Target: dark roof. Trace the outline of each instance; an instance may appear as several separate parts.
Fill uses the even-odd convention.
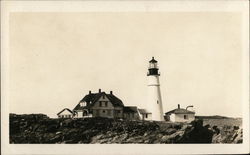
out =
[[[84,96],[86,97],[82,98],[82,101],[81,99],[79,103],[83,102],[87,102],[88,103],[93,102],[93,101],[97,96],[99,93],[93,93],[89,94]]]
[[[114,106],[122,106],[122,107],[124,106],[122,101],[114,95],[112,94],[106,94],[105,92],[102,92],[98,93],[93,93],[86,95],[85,96],[79,103],[84,102],[88,103],[87,104],[87,106],[83,107],[79,107],[81,106],[78,104],[77,105],[74,109],[75,110],[80,110],[82,108],[82,109],[86,109],[92,106],[93,106],[93,105],[100,97],[104,95],[107,96],[107,97]]]
[[[126,113],[137,113],[137,107],[135,106],[126,106],[123,108],[123,112]]]
[[[109,99],[114,106],[122,106],[123,108],[124,105],[122,101],[114,95],[113,94],[109,94],[103,93],[106,94]]]
[[[81,107],[80,104],[77,104],[75,108],[74,107],[73,111],[79,110],[88,109],[90,107],[88,106]]]
[[[65,108],[58,113],[56,114],[59,115],[64,111],[66,110],[73,114],[73,113],[70,109],[66,108]]]
[[[153,59],[148,62],[153,63],[157,63],[157,62],[154,58],[154,57],[151,58]]]
[[[151,114],[151,112],[150,112],[145,109],[138,109],[138,111],[142,114]]]
[[[175,109],[165,113],[166,115],[174,113],[175,114],[194,114],[195,112],[184,109],[182,108],[177,109],[179,108]]]

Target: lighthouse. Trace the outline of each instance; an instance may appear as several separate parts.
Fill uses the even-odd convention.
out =
[[[164,121],[162,104],[162,100],[161,95],[159,77],[160,75],[158,71],[159,69],[157,63],[157,61],[152,56],[152,60],[149,61],[148,74],[147,72],[148,82],[148,99],[147,108],[152,114],[152,120],[159,121]]]

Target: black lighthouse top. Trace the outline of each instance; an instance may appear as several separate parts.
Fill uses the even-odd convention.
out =
[[[154,57],[151,58],[153,59],[148,62],[151,63],[157,63],[157,62],[154,58]]]
[[[148,76],[153,75],[159,75],[157,76],[161,75],[158,73],[158,67],[157,62],[154,58],[154,57],[151,58],[153,59],[149,61],[148,74],[147,73]]]

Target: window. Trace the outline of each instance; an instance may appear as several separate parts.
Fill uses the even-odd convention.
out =
[[[104,113],[107,111],[103,110],[103,114]]]
[[[120,110],[117,110],[117,113],[120,113]]]
[[[96,116],[99,116],[99,110],[96,110]]]
[[[105,102],[105,106],[107,107],[108,106],[108,102]]]
[[[107,110],[108,115],[111,115],[111,110]]]
[[[159,104],[159,101],[157,99],[157,104]]]
[[[99,104],[100,107],[102,107],[102,101],[100,101]]]
[[[186,115],[184,115],[184,119],[188,119],[188,116]]]
[[[86,116],[87,115],[87,111],[85,110],[83,110],[83,116]]]
[[[105,95],[101,96],[104,98],[102,99],[105,99]]]
[[[148,114],[147,115],[146,113],[145,118],[148,118]]]
[[[80,107],[86,106],[86,102],[81,102],[80,105]]]

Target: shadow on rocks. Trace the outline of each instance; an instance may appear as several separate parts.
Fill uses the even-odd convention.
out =
[[[190,129],[188,128],[186,129],[184,135],[175,143],[212,143],[213,131],[211,130],[209,125],[207,126],[203,126],[203,121],[201,120],[196,120],[192,122],[191,123],[192,127]]]

